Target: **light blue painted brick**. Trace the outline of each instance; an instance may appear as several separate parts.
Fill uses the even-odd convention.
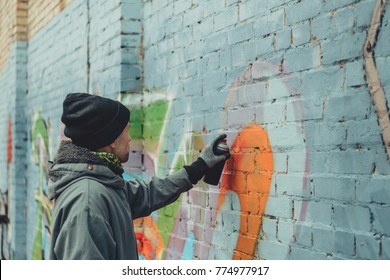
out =
[[[273,159],[274,167],[273,165],[274,171],[274,172],[279,173],[287,173],[287,154],[285,153],[273,153]]]
[[[379,204],[386,203],[390,201],[390,176],[372,176],[369,178],[361,178],[357,179],[356,186],[356,197],[358,201],[370,203],[374,202]]]
[[[388,206],[377,206],[374,204],[369,206],[372,212],[373,216],[373,222],[374,230],[379,233],[381,234],[390,235],[390,225],[389,221],[390,213],[390,207]]]
[[[334,246],[333,251],[349,255],[349,256],[353,256],[355,253],[355,236],[352,232],[346,231],[336,230],[334,233]]]
[[[286,107],[284,103],[283,102],[279,102],[277,103],[276,103],[260,105],[259,108],[261,108],[260,113],[260,115],[256,114],[256,120],[260,123],[265,123],[263,124],[272,123],[280,123],[285,121],[286,115]]]
[[[316,38],[317,40],[321,40],[329,37],[329,35],[332,39],[333,35],[328,33],[331,28],[331,15],[329,14],[325,14],[314,18],[311,21],[311,32],[312,36]]]
[[[259,242],[258,247],[258,252],[259,258],[263,259],[272,260],[281,260],[286,259],[289,253],[289,246],[287,246],[278,242],[263,240]]]
[[[375,260],[379,259],[380,247],[380,242],[379,237],[377,237],[370,235],[357,234],[355,235],[356,239],[356,254],[358,258],[362,259]]]
[[[214,91],[223,87],[226,85],[226,73],[223,71],[217,71],[219,72],[215,72],[211,73],[205,77],[204,76],[203,83],[203,89],[205,92],[210,91]]]
[[[288,26],[314,17],[321,13],[323,4],[321,0],[304,0],[299,2],[292,5],[286,7],[286,22]]]
[[[387,76],[388,71],[390,71],[390,56],[386,58],[380,57],[379,56],[376,60],[376,63],[380,78],[380,80],[385,92],[385,96],[388,98],[390,96],[390,92],[388,89],[388,88],[390,84],[390,78],[388,74]]]
[[[274,12],[269,13],[263,16],[256,18],[256,20],[254,23],[254,30],[255,36],[261,37],[268,34],[273,33],[284,28],[284,11],[285,10],[281,9]]]
[[[214,48],[214,50],[217,49],[222,48],[220,47],[225,46],[225,44],[221,46],[220,45],[216,40],[212,40],[218,35],[218,39],[222,37],[223,37],[224,33],[218,33],[212,37],[210,35],[212,34],[213,30],[214,21],[212,17],[208,17],[208,18],[203,19],[200,23],[195,25],[192,27],[193,37],[194,40],[201,40],[207,37],[207,42],[209,42],[206,47]],[[215,42],[219,45],[217,46],[210,46],[208,45],[213,45]],[[206,52],[208,52],[207,49]]]
[[[388,260],[390,259],[390,238],[384,237],[382,237],[382,247],[383,259]]]
[[[254,110],[251,108],[244,108],[242,109],[238,109],[228,110],[227,115],[227,124],[229,128],[236,127],[242,127],[244,124],[253,122],[254,120]]]
[[[292,26],[292,42],[294,46],[299,46],[310,42],[311,36],[310,24],[308,23],[304,23],[296,26]]]
[[[325,227],[325,228],[314,227],[312,228],[313,238],[313,246],[317,249],[324,250],[322,251],[329,252],[333,252],[335,239],[335,233],[330,226],[329,228]]]
[[[377,1],[375,0],[371,0],[367,1],[358,1],[354,7],[354,11],[356,15],[358,15],[356,18],[356,26],[357,28],[366,27],[370,25],[374,9]]]
[[[331,31],[333,36],[336,36],[340,34],[348,32],[351,30],[353,30],[356,23],[357,13],[356,15],[356,10],[353,8],[345,8],[337,10],[332,17],[331,24],[332,26],[330,31]]]
[[[295,175],[279,175],[277,176],[276,177],[276,181],[277,187],[276,189],[279,196],[285,195],[288,196],[293,196],[309,198],[311,195],[312,191],[312,187],[310,186],[304,188],[303,184],[304,180],[303,176]]]
[[[297,260],[323,260],[327,259],[327,257],[326,253],[315,251],[314,251],[310,249],[301,248],[296,246],[292,246],[291,248],[290,259]]]
[[[367,119],[367,117],[370,113],[371,109],[371,99],[370,95],[364,92],[358,94],[338,97],[329,97],[327,102],[325,106],[324,113],[325,118],[329,120],[339,121],[352,120],[358,120]],[[359,110],[355,109],[359,107]]]
[[[225,5],[225,2],[223,1],[203,1],[199,4],[202,5],[202,9],[204,12],[204,17],[208,17],[219,12],[224,9]]]
[[[351,178],[324,177],[314,177],[313,179],[314,193],[314,197],[321,199],[327,199],[349,201],[353,201],[355,198],[355,179]]]
[[[265,91],[264,84],[247,84],[249,85],[244,85],[237,88],[237,93],[238,97],[239,105],[247,105],[257,103],[262,101],[262,95],[263,95]]]
[[[203,9],[200,8],[200,7],[197,7],[187,10],[186,11],[183,15],[183,25],[186,26],[193,26],[201,22],[203,18]]]
[[[302,211],[306,211],[305,214],[305,221],[317,224],[321,224],[327,226],[331,225],[332,207],[331,203],[320,201],[319,202],[315,201],[304,201],[294,200],[294,218],[298,218]]]
[[[333,222],[336,227],[342,229],[357,230],[369,232],[372,228],[370,215],[370,210],[366,207],[347,205],[334,205],[334,215]]]
[[[359,60],[357,61],[351,62],[346,64],[346,86],[354,86],[365,85],[366,83],[365,78],[365,74],[363,66],[363,61]]]
[[[236,67],[241,66],[247,64],[246,55],[244,50],[240,44],[237,44],[231,47],[231,65],[232,67]]]
[[[245,1],[241,3],[240,4],[240,11],[239,18],[240,16],[240,21],[247,20],[245,19],[251,18],[259,14],[260,13],[259,9],[264,5],[259,5],[260,3],[259,1],[255,1],[251,0],[249,1]]]
[[[322,98],[305,98],[303,102],[301,100],[287,101],[287,121],[293,121],[316,120],[323,118],[323,102]]]
[[[130,3],[126,2],[127,3],[120,3],[120,6],[122,8],[115,11],[121,12],[120,13],[124,20],[139,19],[143,18],[142,17],[142,10],[141,1],[131,1]],[[116,20],[119,20],[120,18],[121,17],[117,17]]]
[[[264,240],[275,241],[276,241],[277,227],[277,220],[275,219],[270,219],[267,217],[263,217],[262,222],[261,231],[261,235]]]
[[[323,148],[327,146],[338,146],[346,143],[346,129],[342,124],[338,123],[329,123],[307,122],[305,126],[307,132],[306,135],[306,143],[311,147],[319,149]]]
[[[219,13],[214,16],[214,31],[219,31],[232,25],[236,24],[238,21],[238,8],[237,6],[233,6],[231,7],[226,9]]]
[[[201,56],[205,47],[205,45],[203,41],[195,41],[184,49],[184,54],[186,61],[193,60]]]
[[[279,99],[280,98],[287,97],[295,95],[298,95],[301,90],[302,85],[301,83],[301,79],[299,75],[293,75],[295,74],[286,76],[280,77],[278,77],[274,79],[269,79],[268,82],[268,89],[267,100]]]
[[[390,33],[390,25],[384,25],[386,26],[382,26],[378,35],[378,36],[375,48],[375,56],[390,56],[390,52],[388,44]]]
[[[326,162],[329,167],[329,172],[336,174],[361,174],[359,175],[367,174],[371,174],[373,169],[375,158],[375,152],[369,151],[347,151],[345,152],[334,152],[328,153]]]
[[[307,74],[303,76],[303,93],[306,98],[312,96],[325,96],[334,94],[343,87],[345,74],[343,70],[338,67],[328,67],[326,68],[320,68],[317,70],[307,72]]]
[[[352,0],[339,0],[337,1],[325,1],[324,4],[324,10],[329,11],[338,9],[338,8],[346,6],[360,1]]]
[[[274,49],[273,44],[274,44],[274,40],[273,36],[266,36],[255,41],[256,45],[256,52],[258,56],[262,59],[265,57],[267,57],[274,53]]]
[[[190,9],[192,4],[192,2],[190,1],[182,0],[178,0],[174,2],[174,14],[176,15],[184,12],[185,11]]]
[[[290,219],[292,218],[292,200],[291,200],[287,198],[269,197],[267,203],[267,205],[265,211],[265,215],[270,216],[281,218]]]
[[[343,60],[352,59],[363,55],[363,45],[367,34],[359,32],[354,34],[346,33],[334,40],[329,40],[322,43],[322,52],[323,56],[322,63],[325,65],[331,64],[335,62]]]
[[[174,41],[175,51],[176,52],[178,48],[187,46],[188,44],[189,41],[190,43],[193,39],[192,34],[192,29],[188,28],[184,28],[179,32],[175,33],[173,36]]]
[[[315,46],[307,45],[309,46],[296,48],[289,50],[287,50],[284,56],[284,69],[287,73],[291,72],[295,72],[305,70],[316,68],[320,66],[320,50],[319,46]]]
[[[276,32],[275,35],[275,50],[277,51],[289,48],[291,44],[292,39],[291,36],[291,30],[289,29],[284,29],[284,30]]]
[[[271,126],[268,128],[268,132],[270,140],[273,145],[274,152],[284,152],[294,148],[299,149],[303,149],[304,145],[302,126],[294,124],[286,124],[288,125],[275,127]],[[294,137],[290,136],[294,135]],[[275,141],[272,140],[275,139]]]
[[[178,32],[183,29],[183,16],[181,15],[177,16],[173,16],[165,23],[165,27],[166,35],[168,36],[174,33]],[[168,41],[166,40],[171,40],[170,38],[166,38],[163,42]]]
[[[251,23],[247,23],[240,25],[232,30],[228,33],[228,44],[231,45],[244,41],[251,39],[254,35],[253,30],[253,23],[249,22]]]
[[[311,226],[304,224],[300,223],[296,223],[295,226],[295,236],[296,242],[297,244],[305,246],[310,247],[313,245],[313,241],[312,230]]]
[[[294,242],[294,226],[291,220],[290,221],[286,221],[280,220],[278,222],[277,229],[278,227],[277,236],[278,241],[286,245],[288,245]]]

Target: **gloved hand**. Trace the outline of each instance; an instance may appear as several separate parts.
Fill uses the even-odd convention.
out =
[[[210,169],[211,168],[219,162],[227,159],[231,156],[230,152],[225,153],[221,155],[216,154],[217,146],[220,142],[223,139],[227,137],[227,135],[225,134],[221,134],[213,140],[207,144],[201,152],[201,153],[199,157],[204,160],[204,161]]]

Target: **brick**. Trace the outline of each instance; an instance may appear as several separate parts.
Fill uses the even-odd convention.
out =
[[[363,54],[363,44],[366,38],[366,34],[360,33],[352,34],[346,33],[341,35],[341,36],[334,40],[330,40],[322,43],[322,51],[323,57],[322,62],[325,66],[336,62],[344,60],[353,59],[357,57],[361,57]]]
[[[328,33],[331,28],[331,14],[327,13],[314,18],[311,21],[311,32],[312,36],[316,38],[317,40],[321,40],[326,38],[330,35],[331,36],[333,35]]]
[[[278,175],[280,176],[276,176],[277,192],[281,197],[281,195],[292,196],[303,197],[307,198],[311,196],[312,190],[311,186],[304,188],[304,180],[303,176],[285,175]]]
[[[370,208],[372,212],[373,218],[373,227],[375,231],[381,234],[389,235],[390,231],[390,226],[388,222],[387,223],[390,212],[390,207],[388,206],[378,206],[374,205],[370,205]]]
[[[336,227],[342,229],[357,230],[369,232],[372,227],[370,219],[370,210],[366,207],[346,205],[334,205],[334,215],[333,219]]]
[[[254,24],[254,32],[256,37],[260,37],[277,31],[283,29],[284,25],[284,18],[285,14],[283,9],[282,9],[275,11],[260,17],[256,18],[256,20]]]
[[[365,93],[360,93],[355,96],[349,95],[350,96],[333,97],[329,98],[324,111],[325,117],[331,120],[335,120],[339,121],[355,119],[356,120],[362,119],[366,119],[369,114],[371,110],[371,103],[370,96]],[[359,110],[356,110],[357,106],[359,107]]]
[[[356,234],[356,254],[359,259],[378,260],[380,256],[379,257],[380,249],[380,242],[379,238],[371,235],[366,235]]]
[[[292,37],[291,30],[289,29],[284,29],[284,30],[276,32],[275,35],[275,51],[278,51],[286,49],[290,47],[292,41]]]
[[[279,219],[277,229],[278,227],[277,236],[278,241],[282,243],[283,244],[288,245],[292,243],[294,238],[293,234],[294,230],[294,226],[291,220],[286,221],[280,220]]]
[[[334,233],[334,247],[332,251],[342,253],[351,256],[355,255],[355,236],[352,232],[337,230]]]
[[[287,103],[287,112],[286,119],[288,122],[292,122],[310,120],[317,120],[322,119],[323,115],[323,110],[324,106],[322,98],[307,98],[303,100],[302,99],[289,101]]]
[[[233,6],[219,13],[214,16],[214,31],[219,31],[237,23],[238,21],[238,8],[237,6]]]
[[[279,260],[286,259],[289,253],[289,247],[286,245],[282,244],[278,242],[263,240],[259,242],[258,247],[258,252],[259,258],[263,259],[272,260]]]
[[[344,71],[337,67],[327,67],[325,68],[320,68],[306,73],[303,78],[303,94],[307,97],[321,96],[321,97],[335,94],[343,87],[345,76]]]
[[[287,51],[284,56],[284,70],[289,73],[294,72],[316,68],[320,66],[320,49],[318,46],[314,47],[310,46],[301,47],[292,49]]]
[[[291,248],[290,259],[299,260],[323,260],[327,259],[327,257],[326,253],[315,251],[309,249],[301,248],[296,246],[292,246]]]
[[[295,219],[299,218],[303,211],[305,218],[305,222],[310,222],[316,224],[321,224],[325,226],[331,225],[332,215],[332,205],[327,202],[306,201],[294,200],[294,217]]]
[[[267,203],[266,209],[265,211],[265,215],[270,216],[288,219],[292,219],[292,202],[290,199],[284,198],[269,197]]]
[[[295,235],[296,243],[299,245],[301,245],[309,247],[313,246],[313,241],[312,230],[311,226],[301,223],[296,223],[295,228]]]
[[[369,178],[361,178],[357,179],[356,190],[356,197],[358,201],[370,203],[374,202],[379,204],[383,203],[387,203],[390,199],[390,190],[388,187],[390,184],[390,177],[373,177],[373,176]]]
[[[314,227],[312,228],[313,236],[313,247],[320,250],[327,252],[333,252],[335,239],[335,232],[331,230],[333,229],[330,227],[326,227],[322,228],[318,227]]]
[[[294,46],[298,46],[309,43],[311,38],[311,34],[310,25],[309,23],[304,23],[292,27],[292,40],[291,40]]]
[[[364,120],[350,121],[346,122],[347,134],[347,144],[359,146],[363,145],[368,146],[381,146],[382,144],[381,134],[377,119],[371,118],[370,119]]]
[[[228,33],[228,44],[231,45],[245,41],[250,39],[253,38],[254,35],[253,30],[253,24],[251,23],[245,23],[247,24],[242,24],[232,30]]]
[[[314,197],[321,199],[327,199],[347,201],[353,201],[355,198],[355,179],[351,178],[326,177],[313,177]]]
[[[262,225],[260,233],[260,235],[262,238],[262,239],[271,241],[276,241],[277,227],[277,220],[275,219],[270,219],[266,217],[263,217],[262,220]]]
[[[286,11],[286,21],[287,25],[291,25],[314,17],[321,13],[323,4],[321,0],[304,0],[289,6],[287,6]]]
[[[338,146],[346,143],[346,129],[342,124],[338,123],[327,123],[307,122],[305,126],[306,132],[307,130],[306,137],[306,144],[313,148],[321,149],[327,146]]]
[[[352,62],[346,64],[346,86],[350,87],[353,86],[358,86],[363,85],[366,83],[365,78],[365,74],[363,66],[363,62],[360,60]]]
[[[382,245],[383,259],[387,260],[390,259],[390,238],[384,237],[382,237]]]

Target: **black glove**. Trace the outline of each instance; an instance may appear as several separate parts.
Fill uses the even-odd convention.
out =
[[[198,159],[189,166],[184,166],[184,167],[188,174],[190,180],[192,184],[196,184],[205,174],[212,167],[219,162],[230,158],[230,152],[226,153],[222,155],[217,155],[215,154],[217,146],[222,139],[226,138],[226,134],[221,134],[212,141],[208,143],[202,151]]]

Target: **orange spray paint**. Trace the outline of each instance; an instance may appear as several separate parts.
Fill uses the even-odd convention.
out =
[[[265,130],[259,124],[250,124],[241,130],[231,146],[232,157],[227,162],[222,177],[220,193],[217,204],[217,215],[220,208],[224,201],[228,191],[233,191],[238,195],[241,208],[240,223],[240,230],[234,254],[232,259],[250,259],[254,254],[267,201],[273,172],[273,157],[272,150],[268,136]]]

